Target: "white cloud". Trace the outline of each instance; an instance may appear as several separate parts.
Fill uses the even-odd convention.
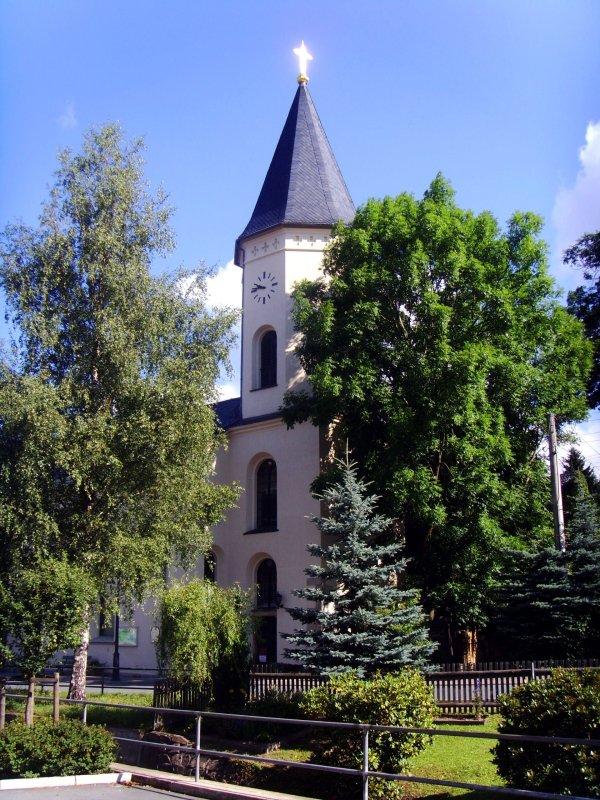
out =
[[[240,309],[242,302],[242,270],[233,264],[233,259],[227,263],[225,267],[207,279],[207,302],[209,306],[220,308],[226,307]]]
[[[556,231],[556,242],[557,260],[562,258],[564,250],[575,243],[584,233],[600,230],[600,121],[588,123],[585,137],[586,143],[579,150],[580,167],[572,187],[562,187],[556,195],[553,212],[553,221]],[[556,271],[560,274],[561,283],[570,288],[581,283],[582,277],[580,272],[569,267],[557,265]]]
[[[225,382],[219,381],[217,388],[218,388],[219,400],[221,401],[241,396],[240,395],[240,388],[239,383],[230,381]]]
[[[565,443],[559,446],[559,455],[561,463],[564,458],[566,458],[571,447],[575,447],[582,455],[588,465],[592,466],[598,476],[600,476],[600,413],[596,410],[591,410],[588,420],[574,427],[570,430],[576,442],[571,443]]]
[[[186,274],[186,276],[178,280],[178,288],[182,295],[191,297],[198,296],[198,299],[203,299],[209,309],[241,309],[242,299],[242,271],[230,261],[226,266],[206,278],[204,290],[197,282],[197,275],[193,273]]]
[[[229,309],[240,310],[242,303],[242,270],[231,261],[220,270],[206,279],[204,291],[200,290],[194,274],[190,274],[178,281],[178,288],[183,296],[192,296],[199,291],[207,308],[212,310],[223,309]],[[224,369],[217,383],[220,401],[241,395],[239,382],[241,355],[240,345],[241,331],[241,325],[239,319],[233,329],[236,338],[236,342],[229,354],[233,375],[228,375]]]
[[[58,118],[59,125],[65,130],[69,130],[77,127],[78,123],[74,105],[72,102],[68,102],[65,109]]]
[[[225,266],[215,274],[207,278],[206,285],[206,297],[207,305],[214,308],[230,308],[241,309],[242,303],[242,269],[234,265],[233,261],[229,261]],[[219,397],[222,400],[240,396],[240,385],[239,381],[241,356],[240,346],[241,326],[239,321],[235,328],[237,343],[230,352],[230,358],[233,369],[233,376],[222,376],[218,383]]]

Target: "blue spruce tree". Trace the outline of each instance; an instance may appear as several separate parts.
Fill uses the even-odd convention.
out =
[[[362,678],[376,673],[393,671],[409,665],[423,666],[436,646],[429,639],[423,611],[418,602],[418,590],[401,587],[407,561],[401,557],[402,544],[381,544],[382,535],[393,522],[375,513],[378,497],[367,495],[367,485],[358,478],[355,464],[340,462],[342,473],[340,480],[323,493],[322,498],[328,507],[329,517],[312,517],[326,544],[308,546],[309,553],[321,559],[321,565],[310,565],[305,571],[316,585],[297,590],[294,595],[315,604],[312,608],[287,608],[293,619],[305,626],[285,636],[295,647],[286,651],[287,657],[323,674],[333,674],[354,671]]]

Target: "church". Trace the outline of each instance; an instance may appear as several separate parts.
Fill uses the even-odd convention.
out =
[[[218,482],[238,482],[244,489],[238,505],[214,531],[214,577],[219,584],[239,583],[243,588],[257,586],[255,614],[260,617],[254,650],[255,660],[269,663],[282,660],[286,644],[280,634],[292,631],[294,624],[284,607],[301,603],[291,592],[306,585],[307,545],[316,542],[320,534],[308,515],[319,515],[320,503],[311,495],[310,486],[319,472],[326,442],[320,430],[307,422],[288,430],[279,413],[285,391],[301,388],[306,379],[294,353],[296,337],[291,318],[291,294],[297,281],[318,278],[333,224],[340,220],[350,222],[355,214],[354,206],[310,95],[305,66],[301,63],[297,90],[252,215],[235,244],[235,264],[243,270],[240,397],[219,403],[217,413],[228,438],[228,448],[217,457]]]
[[[270,663],[283,660],[286,643],[281,634],[293,631],[295,624],[284,607],[302,604],[292,593],[311,580],[303,573],[310,560],[306,545],[319,541],[320,533],[308,516],[320,514],[320,503],[311,494],[310,488],[328,452],[323,432],[307,422],[288,430],[279,413],[285,392],[305,386],[305,377],[294,352],[298,334],[294,331],[291,315],[293,286],[302,279],[317,279],[334,223],[351,221],[356,211],[307,87],[306,59],[310,57],[303,45],[295,51],[301,57],[298,87],[250,220],[235,243],[235,263],[243,272],[240,396],[217,404],[217,417],[228,438],[228,447],[217,454],[216,479],[219,483],[236,483],[243,488],[237,507],[230,509],[225,518],[213,531],[213,556],[204,564],[204,575],[225,586],[237,583],[244,589],[256,589],[254,613],[258,619],[252,650],[255,662]],[[120,623],[120,666],[133,669],[155,665],[151,610],[138,611],[131,624]],[[101,622],[92,633],[89,656],[105,664],[112,663],[114,628]]]

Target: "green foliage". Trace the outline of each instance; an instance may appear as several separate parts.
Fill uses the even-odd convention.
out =
[[[547,270],[546,245],[539,238],[542,222],[533,214],[515,213],[504,232],[488,212],[477,215],[456,206],[451,187],[439,175],[420,201],[407,194],[366,203],[349,226],[339,225],[325,259],[324,280],[300,284],[295,291],[294,319],[302,338],[297,353],[311,383],[311,393],[291,392],[286,396],[283,412],[289,426],[308,420],[331,427],[339,452],[347,440],[352,441],[353,457],[381,497],[381,510],[400,521],[414,573],[423,588],[424,604],[456,631],[481,625],[487,620],[490,594],[502,549],[509,542],[549,542],[551,527],[548,474],[538,449],[546,433],[546,414],[553,410],[561,424],[586,417],[585,387],[590,363],[590,348],[579,323],[561,307]]]
[[[159,602],[157,616],[159,635],[157,642],[157,656],[160,667],[177,679],[207,686],[219,708],[242,703],[248,687],[250,657],[248,644],[250,596],[237,586],[224,588],[205,580],[194,579],[186,583],[175,583],[164,590]]]
[[[304,693],[295,693],[291,694],[279,691],[275,689],[269,689],[262,698],[249,701],[246,705],[245,711],[248,715],[267,716],[293,719],[299,717],[299,705]]]
[[[354,671],[361,677],[380,671],[395,671],[406,665],[422,665],[435,648],[429,640],[422,610],[416,601],[417,590],[401,587],[406,560],[400,557],[402,545],[380,543],[381,535],[392,522],[374,513],[378,497],[367,496],[367,485],[357,477],[355,464],[340,462],[341,476],[338,482],[326,489],[322,497],[329,511],[329,517],[313,517],[314,522],[329,543],[307,546],[310,554],[320,559],[322,563],[310,565],[305,571],[309,577],[318,579],[318,585],[298,590],[294,594],[310,602],[310,607],[287,609],[293,619],[302,622],[305,627],[285,637],[297,647],[286,651],[286,656],[324,674],[331,674]]]
[[[561,484],[565,522],[566,526],[569,527],[575,508],[577,495],[581,489],[593,499],[597,506],[600,502],[600,483],[592,467],[588,465],[580,452],[574,448],[570,448],[567,458],[562,461]]]
[[[580,738],[600,738],[600,672],[589,670],[579,672],[568,670],[555,670],[549,678],[524,685],[498,699],[503,722],[499,728],[499,733]],[[510,785],[517,788],[593,797],[600,797],[600,753],[596,747],[560,744],[515,743],[500,741],[494,749],[494,760],[503,779]]]
[[[173,248],[169,206],[163,193],[150,194],[143,179],[142,142],[127,143],[117,125],[109,125],[87,132],[80,154],[63,151],[48,202],[44,205],[37,231],[21,225],[8,226],[2,237],[0,277],[15,335],[11,360],[0,360],[0,546],[3,574],[29,567],[50,555],[82,567],[99,594],[126,605],[143,598],[162,581],[165,567],[175,559],[187,567],[210,547],[209,529],[235,500],[236,490],[211,482],[219,438],[212,405],[216,398],[215,383],[232,339],[233,313],[214,313],[205,307],[204,273],[156,278],[150,268]]]
[[[495,612],[496,639],[514,658],[535,659],[557,658],[572,655],[567,645],[567,636],[574,622],[572,610],[569,605],[569,578],[566,564],[560,552],[550,547],[533,553],[525,551],[507,551],[505,555],[507,566],[500,574],[498,582],[498,606]]]
[[[79,721],[65,720],[55,724],[43,718],[30,728],[19,722],[12,722],[0,734],[0,778],[38,777],[104,773],[109,771],[110,765],[116,754],[117,746],[109,732],[104,727],[92,725],[85,726]]]
[[[269,689],[262,698],[251,700],[245,706],[244,713],[251,716],[277,717],[288,719],[296,719],[301,717],[300,706],[303,694],[299,693],[289,694],[273,689]],[[244,723],[243,730],[244,738],[248,738],[254,741],[271,741],[277,737],[284,737],[296,732],[297,728],[285,724],[253,722]]]
[[[586,333],[594,348],[594,362],[588,388],[588,397],[591,406],[597,408],[600,404],[600,231],[593,233],[588,233],[583,236],[570,248],[564,253],[564,262],[582,269],[584,278],[593,283],[578,287],[568,294],[568,309],[584,324]]]
[[[306,718],[336,722],[367,723],[378,725],[431,728],[436,709],[431,690],[421,675],[411,669],[400,672],[374,676],[366,681],[351,673],[332,676],[329,685],[310,690],[300,700],[300,709]],[[369,769],[394,773],[405,771],[412,758],[431,742],[427,734],[401,734],[386,732],[371,732],[369,736]],[[319,745],[317,757],[320,762],[342,767],[362,769],[362,737],[359,731],[339,729],[333,733],[318,729]],[[400,797],[402,792],[397,784],[386,781],[372,781],[369,788],[370,796],[375,798]]]
[[[77,642],[85,608],[95,599],[95,591],[84,572],[76,565],[69,565],[65,559],[57,560],[49,557],[25,569],[9,572],[0,583],[0,629],[3,633],[0,643],[0,659],[18,666],[26,676],[31,677],[39,673],[57,650],[73,647]]]
[[[553,548],[545,548],[537,552],[507,551],[506,556],[508,565],[499,582],[496,616],[497,633],[503,640],[503,645],[517,658],[597,657],[600,640],[600,528],[597,505],[580,483],[573,501],[570,524],[566,531],[567,548],[564,553]]]
[[[577,653],[595,656],[600,652],[600,520],[597,505],[587,492],[581,487],[575,499],[575,507],[567,534],[567,548],[565,556],[569,573],[570,594],[575,620],[574,630],[570,631],[567,640],[576,636]]]

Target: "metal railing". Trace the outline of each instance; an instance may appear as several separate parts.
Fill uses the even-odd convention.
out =
[[[583,739],[568,737],[540,736],[443,730],[436,728],[420,728],[294,719],[179,709],[172,709],[88,700],[73,700],[60,698],[60,703],[82,706],[81,721],[87,725],[87,711],[89,706],[95,706],[171,714],[194,718],[195,741],[193,747],[152,742],[114,735],[115,741],[194,755],[194,781],[200,782],[201,757],[233,759],[330,773],[360,778],[362,782],[362,800],[369,800],[369,779],[373,778],[487,792],[500,796],[529,798],[533,800],[595,800],[586,796],[566,795],[522,789],[477,784],[422,777],[399,773],[387,773],[369,769],[369,732],[385,732],[401,734],[422,734],[432,736],[453,736],[519,743],[526,742],[541,744],[561,744],[594,747],[600,746],[600,739]],[[293,761],[205,748],[201,747],[202,719],[219,719],[238,722],[257,722],[299,726],[304,727],[354,730],[361,733],[362,745],[362,769],[356,769]],[[8,693],[0,687],[0,701],[6,698],[25,700],[27,695]],[[53,702],[53,698],[39,696],[37,700]]]

